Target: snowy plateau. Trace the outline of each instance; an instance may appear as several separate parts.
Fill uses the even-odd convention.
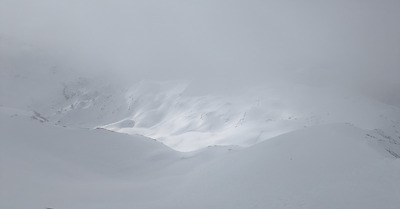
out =
[[[396,209],[400,208],[400,108],[354,92],[339,91],[335,88],[324,88],[293,82],[275,82],[233,94],[188,94],[189,83],[178,81],[141,81],[125,84],[97,75],[80,75],[70,70],[71,66],[53,59],[29,44],[17,47],[8,47],[0,56],[0,208],[5,209],[171,209],[277,209],[284,208],[329,209],[375,209],[379,208]]]

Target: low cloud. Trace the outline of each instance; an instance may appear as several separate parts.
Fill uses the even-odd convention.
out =
[[[93,66],[82,69],[92,73],[105,72],[121,75],[121,78],[134,80],[147,79],[161,80],[182,79],[191,80],[200,88],[239,88],[285,79],[314,84],[322,84],[326,83],[357,89],[377,95],[387,94],[392,99],[398,97],[400,72],[400,1],[368,1],[354,0],[350,1],[318,2],[309,0],[300,2],[284,1],[167,1],[129,1],[125,0],[111,1],[56,1],[0,0],[0,35],[10,37],[45,48],[63,59],[70,60],[76,65]]]

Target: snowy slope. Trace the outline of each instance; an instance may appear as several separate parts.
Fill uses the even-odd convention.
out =
[[[369,130],[378,130],[394,138],[398,138],[400,134],[400,108],[384,104],[351,92],[344,93],[334,89],[320,88],[290,83],[272,84],[245,92],[239,92],[235,95],[208,95],[200,96],[190,95],[185,92],[186,85],[179,82],[158,82],[144,81],[129,87],[104,86],[91,84],[89,80],[84,80],[77,83],[71,83],[65,86],[63,92],[69,96],[52,106],[45,105],[40,108],[42,114],[51,121],[60,125],[91,128],[100,127],[113,131],[135,135],[140,134],[158,140],[179,151],[191,151],[214,145],[229,145],[250,146],[273,137],[296,130],[316,125],[336,123],[351,123],[361,128]]]
[[[269,82],[260,87],[240,90],[230,94],[194,94],[190,92],[191,84],[187,82],[175,81],[141,81],[123,82],[115,76],[89,73],[79,73],[81,67],[66,61],[60,61],[57,56],[35,46],[2,39],[0,47],[0,108],[17,108],[24,111],[35,112],[51,123],[60,126],[80,128],[104,128],[112,131],[134,135],[139,134],[155,139],[174,149],[181,151],[192,151],[215,145],[235,145],[247,147],[276,136],[316,125],[336,123],[351,123],[358,127],[368,130],[373,130],[398,141],[400,134],[400,108],[385,104],[340,87],[338,83],[334,86],[314,86],[291,81]]]
[[[375,149],[381,149],[372,145],[365,131],[350,125],[342,124],[315,127],[293,132],[267,141],[215,162],[195,175],[188,186],[177,195],[175,199],[182,198],[186,201],[176,203],[176,208],[314,208],[397,208],[400,203],[400,158],[388,155],[383,155]]]
[[[149,81],[126,83],[100,75],[79,75],[69,63],[59,62],[50,55],[31,46],[17,45],[1,47],[0,56],[0,208],[72,208],[76,209],[127,208],[175,209],[184,208],[225,208],[229,209],[256,208],[397,208],[400,203],[400,109],[354,93],[335,88],[308,85],[290,82],[269,83],[261,87],[230,94],[195,95],[187,91],[187,83],[174,81],[165,82]]]
[[[293,83],[271,83],[265,86],[231,95],[191,95],[186,92],[187,83],[175,81],[166,82],[146,81],[130,84],[123,84],[102,77],[86,78],[70,75],[65,77],[62,72],[50,73],[45,67],[34,74],[25,73],[18,70],[3,70],[2,74],[3,86],[0,106],[7,108],[18,108],[23,110],[36,112],[53,124],[66,127],[95,128],[99,127],[117,132],[125,133],[133,135],[140,134],[155,139],[179,151],[191,151],[214,145],[229,145],[250,146],[276,136],[315,125],[337,123],[351,123],[363,129],[372,130],[376,129],[393,138],[398,138],[400,134],[400,108],[384,104],[351,92],[339,91],[335,89],[321,88]]]
[[[208,157],[197,158],[195,154],[186,155],[178,153],[153,140],[144,137],[113,133],[105,130],[67,129],[40,122],[32,118],[20,115],[8,116],[1,113],[0,120],[1,139],[0,146],[0,169],[1,173],[0,184],[0,208],[44,208],[48,207],[61,208],[112,208],[114,204],[119,204],[121,197],[127,206],[143,204],[165,198],[178,187],[188,174],[199,164],[213,159],[213,151],[209,152]],[[101,206],[103,202],[107,202],[107,206]]]
[[[126,208],[247,208],[397,208],[400,203],[400,158],[389,153],[377,141],[384,139],[370,137],[371,133],[347,124],[338,124],[313,127],[283,135],[243,150],[236,151],[225,148],[210,148],[194,153],[178,153],[151,139],[115,133],[104,130],[94,130],[57,127],[25,116],[12,116],[1,114],[0,179],[0,208],[73,208],[77,209]],[[398,148],[398,144],[392,145]]]

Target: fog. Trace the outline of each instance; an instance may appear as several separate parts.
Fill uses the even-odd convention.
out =
[[[137,81],[142,79],[159,80],[184,79],[192,81],[194,86],[210,90],[228,88],[241,88],[273,81],[288,80],[316,85],[330,84],[363,91],[390,102],[400,104],[400,85],[398,81],[400,77],[400,0],[372,1],[368,0],[304,1],[264,1],[252,0],[248,1],[184,0],[159,1],[155,0],[137,1],[120,0],[112,1],[88,0],[84,1],[74,0],[65,1],[47,0],[34,1],[28,0],[0,0],[0,37],[9,37],[44,48],[60,58],[85,67],[79,69],[91,73],[111,73],[125,80]]]

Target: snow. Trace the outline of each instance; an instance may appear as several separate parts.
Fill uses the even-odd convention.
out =
[[[315,86],[283,80],[267,83],[256,88],[252,87],[229,94],[208,94],[198,95],[190,93],[190,83],[185,81],[145,81],[124,83],[115,78],[98,75],[78,73],[74,70],[66,71],[74,66],[68,63],[63,63],[55,59],[45,51],[41,51],[32,46],[26,47],[6,42],[10,45],[3,46],[4,52],[0,58],[2,66],[1,71],[2,82],[0,106],[34,112],[40,115],[42,119],[61,126],[80,128],[100,128],[133,135],[139,134],[155,139],[176,150],[188,152],[216,145],[233,145],[248,147],[276,136],[316,125],[336,123],[350,123],[367,130],[379,130],[396,139],[400,134],[400,108],[386,104],[337,86]],[[14,53],[6,53],[9,49]]]
[[[215,145],[235,145],[247,147],[276,136],[293,131],[320,124],[341,123],[351,123],[361,128],[369,130],[379,129],[395,138],[399,135],[398,131],[400,127],[400,111],[398,107],[387,105],[353,93],[324,88],[316,88],[300,84],[286,83],[271,83],[260,88],[231,95],[216,94],[212,95],[191,95],[186,92],[187,86],[186,82],[174,81],[167,82],[147,81],[127,85],[96,78],[70,77],[64,78],[64,74],[53,74],[49,75],[47,71],[40,71],[36,74],[23,79],[14,75],[23,74],[17,71],[8,72],[3,78],[10,82],[6,88],[14,90],[4,92],[3,106],[38,112],[44,119],[60,126],[87,128],[103,128],[112,131],[134,135],[139,134],[155,139],[179,151],[192,151]],[[26,97],[21,97],[26,89],[24,85],[29,86],[31,93]]]
[[[311,127],[279,136],[245,149],[222,147],[209,148],[190,153],[179,153],[154,140],[143,137],[115,133],[100,129],[95,130],[57,127],[48,123],[42,123],[25,116],[10,117],[1,111],[1,125],[0,168],[1,172],[0,207],[5,208],[97,208],[256,208],[397,208],[400,203],[400,159],[377,151],[374,139],[368,136],[369,132],[348,124],[336,124]]]
[[[75,73],[74,66],[58,61],[46,52],[26,44],[21,49],[11,44],[0,51],[0,208],[51,208],[58,209],[145,208],[149,209],[210,208],[227,209],[260,208],[394,208],[398,208],[400,201],[400,108],[386,104],[355,92],[347,91],[335,86],[316,86],[293,82],[278,81],[228,94],[191,94],[188,90],[190,83],[181,81],[147,81],[123,83],[113,78]]]
[[[191,181],[190,185],[180,198],[187,200],[178,205],[182,208],[194,206],[201,208],[336,208],[398,208],[400,191],[398,177],[400,172],[398,159],[385,158],[371,148],[365,139],[365,131],[346,124],[333,124],[335,125],[319,126],[283,135],[242,151],[213,163],[205,169],[201,170]]]
[[[351,123],[361,128],[370,130],[380,129],[394,136],[399,135],[394,132],[400,128],[400,109],[396,107],[377,102],[371,99],[352,93],[339,93],[334,89],[316,89],[308,86],[297,84],[273,84],[243,93],[238,92],[235,96],[223,95],[214,95],[194,96],[185,94],[185,85],[180,82],[157,82],[143,81],[129,88],[113,88],[107,87],[110,93],[98,93],[105,92],[103,87],[96,87],[89,84],[81,88],[77,87],[70,91],[77,92],[73,97],[59,103],[53,112],[47,113],[49,120],[56,121],[67,126],[80,126],[90,128],[99,127],[117,132],[135,135],[139,134],[156,139],[179,151],[192,151],[214,145],[235,145],[247,147],[276,136],[306,127],[322,124],[341,123]]]

